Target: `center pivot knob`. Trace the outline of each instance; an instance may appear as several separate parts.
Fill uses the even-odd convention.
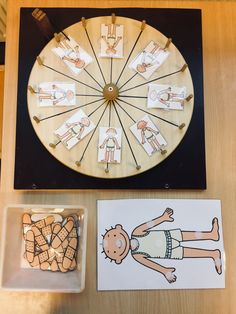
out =
[[[119,91],[116,85],[112,83],[108,84],[107,83],[103,89],[103,95],[106,100],[115,100],[119,95]]]

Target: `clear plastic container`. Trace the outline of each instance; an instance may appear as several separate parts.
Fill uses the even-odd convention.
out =
[[[82,206],[52,205],[26,205],[20,204],[7,206],[4,210],[3,229],[1,263],[1,288],[3,289],[17,291],[34,291],[78,293],[82,292],[85,286],[86,251],[87,225],[87,209]],[[32,214],[45,214],[45,216],[53,214],[60,214],[63,218],[72,215],[77,215],[79,222],[79,243],[77,257],[77,266],[75,270],[64,273],[57,271],[58,272],[46,271],[32,268],[24,258],[24,244],[22,218],[24,213]]]

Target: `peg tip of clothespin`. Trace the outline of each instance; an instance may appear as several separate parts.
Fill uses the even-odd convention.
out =
[[[85,29],[86,27],[86,21],[85,17],[82,17],[81,19],[82,25]]]
[[[164,48],[165,49],[167,49],[170,45],[172,41],[172,38],[168,38],[168,39]]]
[[[34,119],[36,123],[40,123],[40,119],[36,116],[33,116],[33,120]]]
[[[188,95],[186,98],[187,103],[188,102],[193,98],[193,94]]]
[[[188,68],[188,65],[186,64],[184,64],[181,69],[181,72],[183,72],[187,69],[185,68]]]
[[[146,20],[143,20],[141,26],[141,30],[142,32],[145,28],[146,24]]]
[[[183,129],[185,127],[185,123],[183,123],[179,125],[179,129]]]
[[[60,34],[56,33],[54,33],[54,37],[57,43],[58,42],[59,43],[61,38]]]
[[[32,93],[36,93],[32,86],[28,85],[28,90]]]
[[[79,161],[77,161],[75,162],[76,166],[80,167],[81,166],[81,162]]]
[[[37,60],[38,63],[41,67],[43,64],[43,62],[40,56],[37,56],[36,60]]]
[[[116,17],[115,13],[112,13],[111,17],[112,19],[112,24],[115,24]]]
[[[165,150],[161,149],[161,155],[165,155],[167,152],[167,150]]]
[[[140,164],[139,166],[138,164],[136,167],[137,170],[140,170],[141,168]]]
[[[57,146],[53,143],[49,143],[49,145],[51,148],[55,148]]]

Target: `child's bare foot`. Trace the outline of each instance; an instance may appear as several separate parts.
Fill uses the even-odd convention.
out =
[[[218,218],[215,217],[212,221],[212,231],[211,229],[212,240],[217,241],[219,240],[219,229]]]
[[[221,254],[220,249],[219,251],[218,249],[214,251],[213,258],[215,266],[215,268],[218,274],[220,275],[222,272],[222,265]]]

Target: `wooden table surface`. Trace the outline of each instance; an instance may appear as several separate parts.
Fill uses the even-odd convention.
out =
[[[112,313],[116,314],[125,313],[182,313],[187,314],[236,313],[236,243],[232,242],[236,223],[236,129],[235,122],[236,112],[235,91],[236,55],[236,2],[226,1],[125,1],[106,1],[40,0],[8,0],[7,44],[6,51],[5,82],[5,89],[3,137],[1,181],[1,209],[7,204],[21,203],[62,204],[81,204],[87,207],[89,211],[87,256],[86,287],[82,294],[67,294],[0,292],[0,313],[35,313]],[[19,15],[19,7],[44,7],[48,6],[53,7],[136,7],[195,8],[202,9],[204,76],[205,117],[206,157],[208,189],[204,191],[137,191],[97,191],[31,192],[13,191],[15,139],[16,104],[18,55]],[[226,257],[226,289],[196,290],[141,291],[97,292],[96,287],[96,199],[110,199],[121,198],[189,198],[204,199],[213,198],[222,200],[222,208],[224,241]]]
[[[3,118],[2,120],[3,110],[3,97],[4,81],[4,71],[5,67],[4,65],[0,65],[0,119],[1,123],[0,128],[0,157],[1,155],[2,139],[2,122]]]

